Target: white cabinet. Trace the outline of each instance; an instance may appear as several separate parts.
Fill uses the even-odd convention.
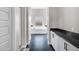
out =
[[[55,33],[55,50],[58,51],[59,51],[59,35],[58,37]]]
[[[79,49],[72,45],[71,46],[69,50],[70,51],[79,51]]]
[[[53,32],[51,30],[51,43],[53,47],[55,50],[56,51],[79,51],[79,49],[68,42],[64,39]]]
[[[55,36],[54,32],[51,31],[51,43],[54,48],[55,46],[55,41],[54,34]]]
[[[79,49],[68,42],[64,40],[64,49],[67,51],[79,51]]]
[[[63,38],[59,37],[59,51],[65,51],[64,46],[64,42]]]
[[[59,49],[59,38],[58,40],[59,37],[53,32],[51,32],[51,43],[55,50],[58,51]]]
[[[60,37],[61,38],[60,41],[60,51],[79,51],[79,49],[68,42],[62,38]]]
[[[59,50],[62,51],[69,51],[71,46],[71,44],[70,44],[65,40],[61,37],[59,37]]]

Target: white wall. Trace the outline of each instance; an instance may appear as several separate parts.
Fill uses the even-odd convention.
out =
[[[20,49],[21,41],[21,34],[20,25],[21,27],[20,20],[20,8],[18,7],[14,7],[16,8],[12,8],[12,33],[13,45],[13,50],[19,50]]]
[[[27,23],[28,19],[27,21],[28,17],[28,14],[27,16],[28,12],[28,9],[27,8],[23,8],[22,6],[22,8],[16,7],[14,8],[13,6],[12,11],[12,42],[13,46],[12,49],[16,51],[16,50],[20,50],[20,48],[22,48],[26,47],[26,45],[28,41],[27,36],[28,38],[28,30],[27,32],[28,28],[27,30],[28,23],[27,25],[28,21]],[[26,11],[25,12],[25,10],[26,10]],[[25,13],[26,13],[26,14],[25,15]]]
[[[79,27],[78,29],[79,25],[79,15],[78,17],[79,13],[79,7],[57,7],[59,8],[55,7],[50,7],[49,10],[49,16],[50,22],[49,20],[50,24],[50,28],[58,28],[70,31],[74,32],[79,33]]]
[[[21,38],[22,36],[21,41],[21,48],[25,48],[27,43],[28,43],[28,8],[26,7],[27,8],[23,7],[21,9]]]
[[[48,11],[47,13],[48,9],[46,8],[29,8],[29,12],[30,10],[29,15],[30,15],[32,20],[31,19],[31,24],[37,26],[37,24],[41,24],[39,26],[43,25],[41,26],[47,25],[47,23]]]
[[[49,7],[49,28],[58,28],[59,26],[59,21],[58,16],[59,18],[58,14],[59,15],[58,13],[59,11],[57,7]],[[51,44],[51,36],[50,38],[51,34],[49,31],[49,44]]]
[[[59,25],[58,28],[63,29],[64,29],[64,8],[63,7],[59,7],[58,10],[58,17],[59,23],[58,21]]]
[[[79,7],[57,7],[59,8],[55,7],[50,7],[49,10],[49,22],[50,28],[58,28],[63,29],[69,31],[76,32],[74,33],[79,33]],[[51,43],[51,38],[50,41]],[[50,35],[50,34],[49,33],[49,35]],[[49,38],[50,38],[50,37],[49,36]]]
[[[58,8],[56,7],[49,7],[49,27],[52,28],[58,28],[59,21],[58,16]]]
[[[67,7],[69,8],[64,8],[64,29],[70,31],[74,32],[79,33],[79,7],[69,7],[71,8]]]

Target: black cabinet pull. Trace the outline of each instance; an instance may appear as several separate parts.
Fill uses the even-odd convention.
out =
[[[52,38],[54,38],[54,34],[52,34]]]
[[[67,43],[64,42],[64,48],[67,52]]]

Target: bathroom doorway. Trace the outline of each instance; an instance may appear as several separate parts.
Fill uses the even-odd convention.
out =
[[[36,34],[45,34],[47,39],[48,39],[48,43],[49,43],[49,9],[47,7],[40,7],[38,8],[38,7],[33,7],[33,8],[30,7],[28,8],[28,35],[29,37],[28,36],[29,39],[28,42],[29,42],[29,45],[31,41],[33,36],[35,37],[35,35],[37,36]],[[32,35],[34,35],[32,36]]]

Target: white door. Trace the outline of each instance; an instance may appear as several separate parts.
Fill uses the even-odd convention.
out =
[[[11,24],[11,17],[10,19],[11,15],[10,12],[11,12],[10,8],[4,7],[0,7],[0,51],[6,51],[11,50],[11,26],[10,28]]]
[[[30,19],[28,20],[29,26],[28,24],[29,29],[28,27],[29,33],[29,43],[31,39],[31,34],[35,34],[33,33],[38,34],[48,34],[47,38],[49,39],[49,27],[48,29],[49,25],[49,14],[48,10],[49,12],[48,8],[44,7],[44,8],[39,7],[41,8],[29,8],[29,13],[27,14],[29,14],[28,18]]]

